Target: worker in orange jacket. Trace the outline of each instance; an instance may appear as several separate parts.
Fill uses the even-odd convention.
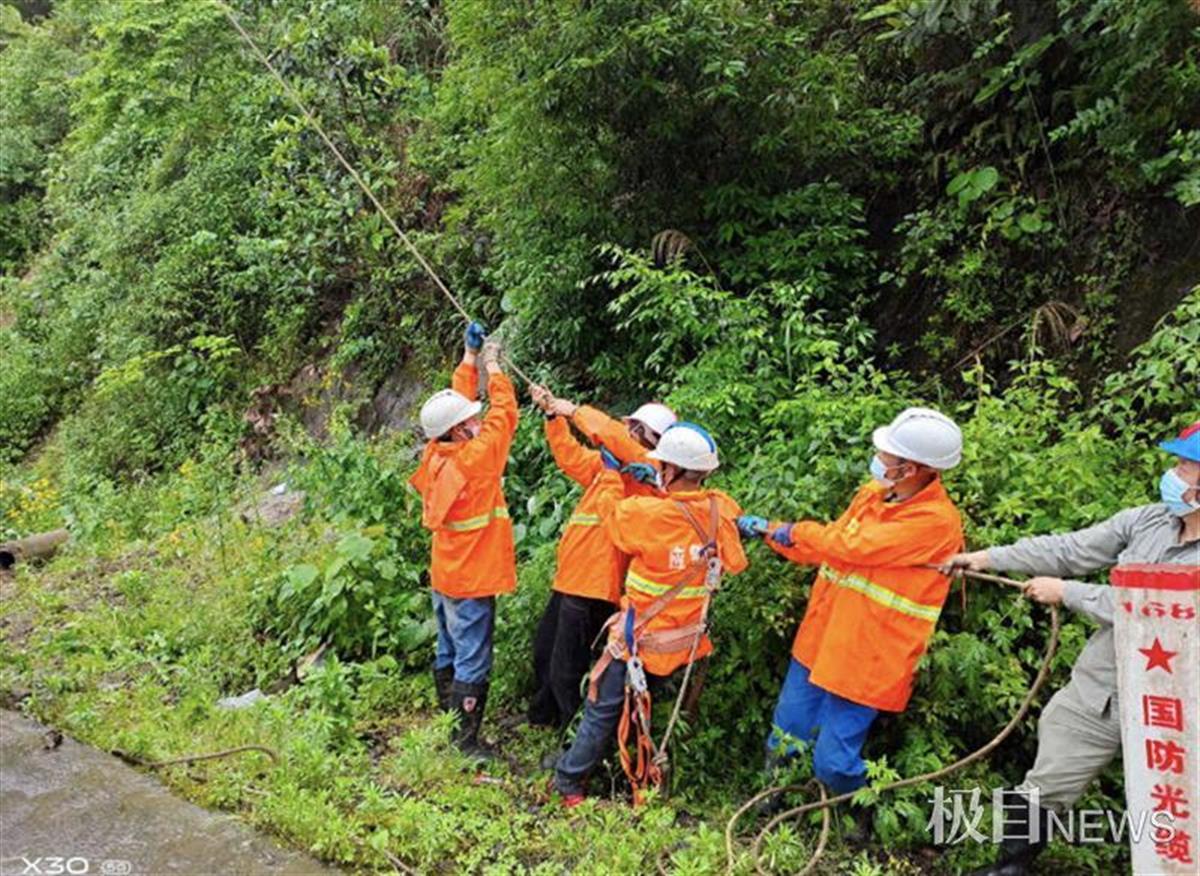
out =
[[[742,517],[738,525],[744,535],[769,533],[768,546],[792,561],[819,567],[805,614],[794,641],[789,669],[777,704],[767,745],[769,770],[802,747],[812,747],[814,774],[835,793],[849,792],[865,784],[866,767],[860,752],[878,711],[903,712],[909,700],[918,663],[933,632],[949,588],[949,577],[922,565],[944,562],[963,547],[961,517],[942,485],[940,474],[960,461],[962,441],[958,427],[946,416],[926,408],[910,408],[872,435],[876,453],[869,466],[874,481],[860,488],[844,513],[831,525],[812,521],[773,525],[758,517]]]
[[[630,557],[620,611],[612,620],[608,645],[592,672],[592,683],[580,725],[570,748],[558,759],[554,784],[568,807],[582,802],[586,778],[613,738],[625,704],[627,682],[638,690],[711,653],[713,646],[706,633],[706,612],[715,584],[709,577],[709,560],[717,559],[724,574],[738,574],[748,565],[735,522],[741,508],[723,491],[703,488],[703,480],[718,467],[717,445],[706,431],[692,423],[678,422],[664,432],[658,446],[647,455],[661,464],[662,495],[625,497],[625,487],[614,461],[607,461],[599,476],[597,509],[613,545]]]
[[[626,496],[652,494],[659,470],[647,454],[657,445],[660,435],[676,421],[675,413],[663,404],[645,403],[620,423],[595,408],[555,397],[541,385],[531,388],[532,400],[546,413],[545,434],[555,460],[562,472],[585,488],[584,492],[567,521],[557,547],[557,565],[550,598],[535,633],[533,653],[536,689],[527,714],[531,723],[565,728],[582,703],[581,683],[593,659],[593,646],[603,625],[617,607],[628,561],[602,526],[598,508],[602,488],[597,478],[606,458],[619,464]],[[573,434],[576,430],[599,449],[585,445]]]
[[[500,367],[498,344],[485,340],[483,327],[474,322],[467,328],[465,353],[453,376],[452,387],[434,394],[422,407],[419,420],[428,442],[411,482],[422,497],[422,524],[432,532],[431,586],[438,633],[434,677],[440,708],[459,714],[454,741],[466,753],[484,758],[489,753],[478,737],[487,698],[490,671],[496,595],[515,590],[516,576],[513,532],[501,482],[518,419],[518,408],[514,387]],[[479,416],[477,355],[486,368],[490,409],[481,420]]]

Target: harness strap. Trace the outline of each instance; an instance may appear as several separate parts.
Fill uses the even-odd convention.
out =
[[[680,594],[692,577],[689,573],[653,602],[639,617],[633,606],[610,617],[604,627],[609,629],[609,641],[590,674],[588,698],[593,702],[597,699],[599,680],[614,660],[629,659],[626,677],[622,712],[618,724],[618,752],[622,767],[631,785],[634,805],[642,803],[644,789],[662,787],[667,760],[666,748],[677,717],[698,646],[707,626],[707,613],[712,594],[719,585],[721,563],[717,544],[719,513],[716,497],[710,496],[710,526],[707,532],[684,502],[675,501],[685,518],[700,537],[703,546],[700,555],[690,566],[690,571],[700,571],[705,592],[699,621],[683,627],[649,631],[646,625]],[[673,653],[689,646],[687,667],[676,704],[661,745],[656,748],[651,729],[652,698],[644,683],[631,684],[630,672],[640,664],[639,653]],[[616,624],[623,622],[625,645],[614,634]],[[635,737],[636,760],[629,750],[629,736],[632,729]]]
[[[688,626],[670,630],[652,631],[644,634],[638,644],[639,654],[671,653],[690,646],[695,638],[704,632],[705,625],[702,621]]]
[[[676,500],[676,504],[682,512],[689,523],[701,538],[706,557],[712,557],[717,551],[717,538],[719,530],[719,510],[716,496],[710,496],[709,511],[709,530],[705,531],[687,506],[682,501]]]
[[[618,611],[607,620],[601,630],[609,630],[609,642],[593,667],[589,675],[588,699],[594,702],[598,696],[599,680],[613,659],[624,659],[626,654],[632,655],[642,644],[648,624],[677,597],[689,582],[690,576],[686,575],[636,617],[632,606],[625,610]],[[703,545],[702,557],[689,564],[690,569],[707,573],[709,560],[718,555],[716,539],[719,529],[719,506],[715,496],[710,496],[709,511],[711,536],[699,523],[689,508],[683,502],[676,500],[676,504],[690,524],[700,537]],[[612,627],[619,622],[624,624],[625,648],[612,636]],[[699,636],[704,630],[692,625],[686,628],[690,636]],[[670,649],[662,648],[658,653],[668,653]]]

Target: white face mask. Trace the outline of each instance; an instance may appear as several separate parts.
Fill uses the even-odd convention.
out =
[[[1188,501],[1184,499],[1184,494],[1196,488],[1192,485],[1188,484],[1173,467],[1165,472],[1160,481],[1160,490],[1161,498],[1173,515],[1180,517],[1186,516],[1200,509],[1200,500]]]
[[[903,468],[903,466],[897,466],[889,467],[882,461],[878,455],[872,457],[869,468],[871,475],[880,484],[888,488],[894,487],[898,480],[890,478],[886,475],[890,470]]]

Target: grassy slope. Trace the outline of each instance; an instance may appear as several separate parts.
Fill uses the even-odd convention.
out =
[[[673,799],[632,810],[625,801],[616,767],[613,799],[597,799],[568,814],[548,794],[549,775],[538,763],[559,744],[555,733],[526,727],[510,713],[521,703],[501,700],[486,727],[508,757],[480,778],[448,743],[449,720],[434,711],[427,653],[383,655],[365,663],[331,663],[308,679],[245,711],[224,711],[214,705],[221,697],[271,685],[288,674],[291,661],[282,644],[258,631],[262,591],[277,589],[280,570],[309,558],[345,526],[317,502],[277,528],[246,522],[241,513],[271,482],[265,478],[222,479],[219,463],[190,463],[92,510],[91,532],[45,566],[23,567],[0,583],[0,694],[39,719],[99,748],[155,760],[255,743],[269,746],[282,756],[276,767],[256,753],[163,770],[158,775],[176,792],[204,806],[226,810],[296,846],[355,872],[392,871],[397,863],[421,873],[635,873],[652,871],[659,856],[670,856],[670,873],[723,873],[725,821],[741,800],[757,789],[722,780],[721,764],[711,764],[704,782],[683,774]],[[987,850],[891,852],[868,829],[863,841],[852,809],[843,809],[820,873],[955,872]],[[30,480],[8,518],[23,531],[62,517],[52,477]],[[801,828],[784,827],[764,845],[775,872],[794,872],[806,859],[817,833],[816,821]],[[519,596],[502,601],[500,624],[517,613],[517,600],[543,601],[548,575],[538,559],[523,565]],[[501,643],[498,662],[524,660],[524,638]],[[1070,869],[1072,850],[1059,846],[1047,857]],[[754,872],[745,844],[739,849],[738,873]],[[34,467],[43,468],[54,455],[53,447]],[[303,472],[294,468],[288,480],[303,483]]]
[[[384,656],[364,665],[333,664],[307,680],[245,711],[216,709],[216,699],[282,678],[289,669],[276,644],[255,635],[250,610],[256,582],[270,580],[332,531],[319,512],[300,515],[276,529],[245,523],[235,509],[263,485],[246,480],[211,514],[201,515],[150,539],[127,541],[116,518],[97,555],[75,545],[43,567],[23,567],[3,580],[0,604],[0,689],[32,715],[104,750],[117,749],[150,761],[252,743],[268,745],[282,755],[278,767],[254,754],[163,770],[160,776],[173,790],[202,805],[228,810],[296,846],[356,871],[392,870],[389,855],[420,872],[643,873],[660,854],[673,853],[673,873],[712,873],[724,869],[723,825],[736,802],[733,794],[721,799],[653,804],[634,812],[621,800],[598,800],[565,814],[547,794],[548,773],[538,767],[540,758],[558,744],[554,734],[507,722],[489,724],[511,762],[494,765],[482,779],[447,745],[448,719],[435,713],[427,671]],[[179,515],[180,496],[203,487],[204,474],[187,466],[160,489],[140,496],[141,512],[151,502],[164,520]],[[914,866],[878,851],[860,852],[835,840],[827,871],[844,872],[856,859],[858,872],[911,872]],[[813,832],[785,830],[769,847],[779,867],[795,867],[804,856]]]
[[[25,567],[3,582],[0,688],[30,695],[24,706],[30,713],[102,749],[118,749],[151,760],[254,743],[269,745],[283,755],[279,766],[271,769],[257,754],[167,770],[161,776],[174,790],[203,805],[236,811],[247,820],[329,860],[368,870],[389,865],[383,848],[419,870],[511,872],[533,867],[539,872],[636,872],[661,850],[689,837],[697,849],[682,859],[718,861],[720,845],[712,827],[672,827],[676,814],[668,807],[652,806],[634,815],[620,803],[598,803],[566,816],[547,803],[546,775],[536,769],[540,756],[556,744],[551,734],[525,729],[505,732],[504,748],[515,763],[493,767],[483,781],[447,745],[447,720],[432,713],[432,689],[424,674],[405,673],[386,657],[357,670],[353,692],[339,665],[245,712],[220,711],[213,705],[219,697],[268,682],[286,670],[272,644],[256,642],[246,607],[254,584],[298,556],[327,529],[320,517],[296,518],[277,530],[248,525],[225,509],[219,515],[192,521],[149,541],[118,543],[103,557],[70,550],[43,568]]]

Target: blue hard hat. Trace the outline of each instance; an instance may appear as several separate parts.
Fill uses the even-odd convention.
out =
[[[1176,438],[1161,442],[1158,446],[1163,450],[1188,460],[1200,462],[1200,420],[1182,430]]]

